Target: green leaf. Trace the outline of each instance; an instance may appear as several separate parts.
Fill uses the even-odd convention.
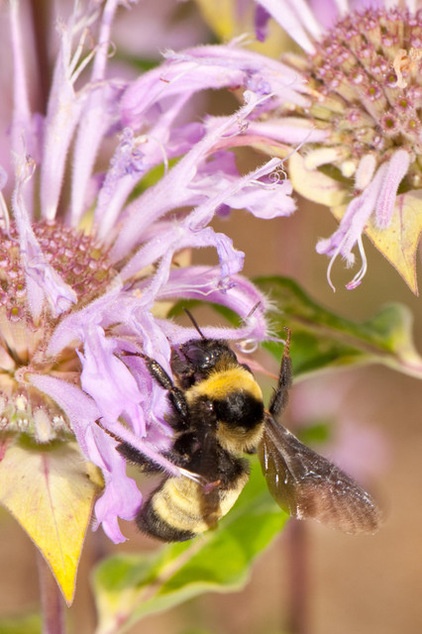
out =
[[[271,299],[278,311],[270,316],[274,332],[281,338],[285,338],[285,326],[289,327],[292,332],[291,350],[295,377],[332,366],[343,366],[355,364],[381,363],[401,372],[422,379],[422,359],[415,348],[412,337],[412,315],[408,308],[399,304],[391,304],[383,308],[372,319],[359,323],[340,317],[316,303],[297,283],[288,278],[276,276],[258,278],[254,281]],[[279,359],[284,345],[271,342],[265,346]]]
[[[40,615],[35,614],[3,619],[0,620],[0,634],[41,634],[42,630],[42,623]]]
[[[331,439],[332,425],[333,421],[325,420],[314,421],[314,424],[296,430],[298,438],[305,444],[311,445],[315,446],[319,444],[326,444]]]
[[[202,593],[210,591],[227,592],[240,589],[248,581],[250,566],[258,554],[264,550],[283,527],[287,517],[270,497],[258,465],[254,463],[250,480],[234,508],[220,523],[219,528],[188,542],[167,545],[153,555],[120,555],[104,561],[95,572],[94,586],[100,620],[97,634],[110,634],[125,631],[141,618],[170,608]]]

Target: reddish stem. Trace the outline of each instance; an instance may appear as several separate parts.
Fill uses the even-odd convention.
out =
[[[65,609],[64,601],[56,581],[53,576],[46,562],[37,549],[37,563],[39,580],[41,604],[41,610],[43,621],[43,634],[65,634]]]
[[[305,522],[292,520],[286,531],[289,566],[290,595],[289,600],[289,627],[288,631],[292,634],[309,634],[309,600],[308,554],[307,529]]]

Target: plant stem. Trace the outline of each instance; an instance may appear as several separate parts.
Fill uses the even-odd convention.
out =
[[[47,564],[42,556],[37,549],[37,562],[41,603],[41,609],[43,620],[43,634],[65,634],[65,620],[64,601],[58,586]]]
[[[51,65],[49,61],[48,49],[49,35],[48,31],[51,20],[50,12],[52,3],[45,0],[32,0],[28,3],[29,7],[29,14],[31,19],[36,59],[37,61],[36,66],[38,74],[36,85],[37,89],[36,98],[38,103],[34,104],[36,110],[41,113],[46,113],[50,81],[51,81]]]
[[[307,533],[306,522],[292,520],[286,531],[289,566],[290,595],[289,600],[289,616],[288,614],[289,626],[288,631],[292,634],[309,634],[309,622],[308,615],[309,607],[308,603],[309,593],[308,562]]]

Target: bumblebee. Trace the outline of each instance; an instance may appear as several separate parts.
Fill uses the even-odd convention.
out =
[[[302,443],[277,421],[287,404],[288,391],[293,381],[289,349],[290,337],[289,333],[282,358],[278,382],[267,410],[264,406],[262,392],[249,367],[240,363],[226,341],[205,338],[197,326],[201,338],[189,340],[172,351],[171,364],[174,381],[154,359],[142,355],[151,375],[168,393],[171,411],[168,421],[174,430],[175,437],[172,449],[167,455],[174,464],[200,477],[195,480],[185,476],[167,476],[144,503],[136,516],[136,522],[141,531],[162,541],[171,542],[188,540],[216,526],[221,518],[226,515],[238,498],[249,477],[249,462],[244,455],[257,452],[269,490],[281,508],[297,519],[315,519],[347,533],[376,532],[381,518],[372,498],[355,481],[329,461]],[[146,472],[159,472],[159,468],[149,462],[137,450],[126,443],[121,443],[117,449],[126,459],[137,464]]]

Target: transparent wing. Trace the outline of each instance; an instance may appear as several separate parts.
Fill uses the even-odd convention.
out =
[[[330,527],[349,533],[357,533],[361,532],[372,533],[378,529],[381,519],[379,511],[372,498],[355,481],[329,461],[299,441],[291,432],[275,421],[271,415],[267,413],[263,439],[259,448],[260,461],[270,492],[279,505],[291,515],[299,519],[315,519]]]

